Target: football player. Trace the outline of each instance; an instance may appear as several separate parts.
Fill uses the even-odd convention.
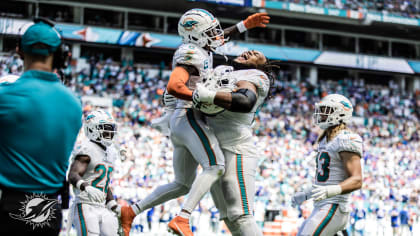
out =
[[[168,94],[178,98],[170,122],[170,135],[174,148],[174,163],[175,181],[159,187],[145,199],[131,206],[122,208],[121,221],[125,234],[128,235],[133,220],[136,215],[149,208],[167,201],[189,193],[188,197],[185,201],[182,212],[169,223],[169,228],[175,233],[181,235],[193,235],[189,225],[189,219],[192,212],[206,192],[208,192],[211,186],[224,172],[224,157],[214,134],[201,119],[201,113],[192,108],[192,93],[197,82],[200,82],[213,65],[213,59],[212,52],[218,47],[224,44],[225,38],[234,33],[240,33],[255,27],[265,27],[269,20],[267,13],[257,13],[250,16],[245,20],[229,28],[222,30],[218,20],[210,13],[203,9],[193,9],[186,12],[180,19],[178,26],[178,31],[184,43],[177,49],[173,58],[173,69],[167,88]],[[196,178],[196,169],[199,163],[204,171]]]
[[[101,110],[96,110],[87,115],[84,122],[85,134],[88,138],[75,148],[72,155],[72,162],[69,173],[69,181],[74,187],[75,197],[72,220],[79,236],[92,235],[104,235],[115,236],[118,232],[118,217],[114,214],[119,214],[120,208],[114,199],[109,184],[111,176],[114,169],[114,162],[119,155],[112,143],[116,133],[116,123],[113,118],[108,112]]]
[[[256,111],[264,102],[268,95],[272,79],[271,66],[265,56],[259,51],[252,50],[243,53],[233,60],[234,71],[228,73],[229,80],[235,81],[236,89],[231,92],[214,91],[198,83],[193,95],[194,105],[199,108],[202,104],[214,104],[226,109],[216,116],[207,118],[209,124],[218,139],[225,158],[226,170],[221,179],[214,184],[211,190],[213,199],[220,212],[220,218],[224,220],[233,235],[251,236],[262,235],[261,229],[257,225],[253,217],[255,188],[255,177],[259,159],[262,155],[256,147],[252,139],[252,125]]]
[[[316,157],[316,163],[317,169],[315,175],[315,184],[311,187],[301,192],[295,193],[292,199],[292,205],[299,205],[304,201],[311,198],[314,198],[314,209],[312,213],[304,222],[300,228],[298,234],[302,236],[311,235],[333,235],[345,228],[349,218],[349,210],[350,193],[359,189],[362,187],[362,174],[361,159],[363,152],[362,138],[357,134],[349,130],[346,125],[351,120],[353,109],[351,102],[344,96],[337,94],[331,94],[324,97],[320,102],[315,104],[314,123],[325,131],[318,137],[318,153]]]

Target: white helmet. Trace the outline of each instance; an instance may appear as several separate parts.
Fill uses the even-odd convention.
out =
[[[112,116],[108,112],[101,110],[96,110],[88,114],[85,119],[85,134],[91,141],[98,142],[106,146],[110,146],[114,137],[116,133],[116,123]]]
[[[203,9],[195,8],[197,9],[192,9],[183,14],[179,21],[178,26],[178,34],[182,37],[183,43],[192,43],[202,47],[209,46],[212,50],[224,44],[224,33],[222,29],[218,20],[209,12]]]
[[[320,102],[315,104],[315,112],[313,115],[313,122],[317,125],[322,129],[326,129],[329,127],[341,124],[342,123],[348,123],[352,117],[353,107],[350,101],[345,97],[339,94],[331,94],[324,97]]]

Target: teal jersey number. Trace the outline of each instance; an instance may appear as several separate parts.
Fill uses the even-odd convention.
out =
[[[326,182],[329,178],[330,168],[329,170],[330,162],[330,157],[327,152],[322,152],[317,158],[317,181],[320,182]]]
[[[99,173],[100,171],[100,176],[99,176],[92,181],[92,186],[106,193],[108,192],[108,185],[110,180],[110,176],[113,170],[113,167],[110,166],[108,169],[102,164],[98,164],[94,169],[95,173]],[[98,184],[102,182],[105,177],[106,177],[106,180],[105,187],[98,186]]]

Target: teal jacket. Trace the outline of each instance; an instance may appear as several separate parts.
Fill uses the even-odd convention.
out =
[[[55,193],[62,187],[69,164],[69,158],[81,126],[82,116],[82,110],[80,102],[72,92],[62,84],[55,74],[41,71],[28,70],[18,80],[0,83],[0,186],[26,192],[45,193]]]

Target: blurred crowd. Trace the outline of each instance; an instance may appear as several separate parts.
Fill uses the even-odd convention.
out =
[[[367,1],[345,0],[274,0],[276,1],[287,2],[301,4],[311,5],[321,7],[337,9],[350,10],[365,12],[370,11],[374,12],[378,12],[386,14],[399,15],[404,17],[415,18],[420,18],[420,2],[417,0],[379,0]]]
[[[403,91],[392,81],[386,86],[365,84],[364,79],[352,80],[348,78],[338,81],[333,81],[321,77],[316,85],[305,81],[296,81],[289,77],[287,71],[280,70],[271,92],[271,97],[257,113],[254,126],[256,146],[261,147],[264,151],[259,164],[256,187],[256,219],[263,226],[263,222],[281,218],[290,217],[302,220],[311,209],[311,202],[304,204],[298,209],[291,208],[291,198],[295,192],[310,185],[315,171],[316,137],[322,131],[312,125],[311,117],[315,103],[323,96],[330,93],[339,93],[348,97],[354,106],[354,123],[350,125],[351,129],[362,136],[364,140],[364,153],[362,160],[364,171],[363,189],[353,193],[352,218],[349,230],[361,234],[369,234],[369,229],[359,222],[370,220],[377,223],[379,229],[385,229],[380,224],[394,225],[397,231],[418,221],[420,210],[420,91],[409,93]],[[81,96],[98,96],[111,98],[113,102],[112,111],[119,124],[117,142],[121,150],[112,185],[114,194],[125,204],[143,199],[157,186],[173,180],[172,157],[173,148],[169,139],[158,131],[150,127],[151,120],[160,116],[164,112],[160,99],[171,72],[163,65],[135,65],[131,62],[116,63],[109,59],[104,61],[92,61],[89,67],[76,73],[70,69],[66,73],[73,78],[69,84],[70,88]],[[138,232],[146,232],[168,221],[177,212],[182,201],[177,200],[149,210],[135,220],[135,227]],[[212,230],[220,231],[217,220],[217,214],[209,195],[201,203],[195,214],[198,222],[207,218]],[[19,74],[21,66],[16,58],[5,58],[0,60],[1,75],[9,73]],[[84,112],[89,112],[92,108],[92,104],[84,104]]]

